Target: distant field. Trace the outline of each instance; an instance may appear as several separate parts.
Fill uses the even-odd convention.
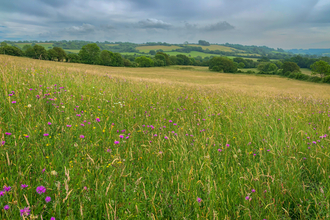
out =
[[[203,50],[209,49],[210,50],[218,50],[228,52],[240,51],[245,52],[241,50],[237,50],[234,48],[229,47],[220,45],[216,45],[204,46],[193,44],[189,44],[188,46],[202,47]]]
[[[176,55],[181,54],[185,55],[189,57],[195,57],[200,56],[204,58],[205,57],[215,56],[219,56],[220,55],[209,54],[201,52],[196,51],[192,51],[189,53],[185,53],[173,51],[169,52],[166,52],[166,54],[172,55]]]
[[[105,44],[108,46],[118,46],[120,44]]]
[[[78,49],[65,49],[66,52],[77,53],[79,53],[80,50]]]
[[[140,46],[135,48],[141,52],[143,52],[147,53],[151,50],[160,50],[160,49],[164,51],[170,51],[181,48],[182,47],[176,46],[168,46],[161,45],[157,45],[153,46]]]
[[[304,74],[308,75],[312,75],[312,71],[310,69],[306,68],[301,68],[301,72]]]
[[[49,50],[47,49],[53,48],[53,43],[35,43],[38,45],[42,46],[46,49]],[[32,43],[15,43],[18,47],[22,48],[26,45],[32,45]]]

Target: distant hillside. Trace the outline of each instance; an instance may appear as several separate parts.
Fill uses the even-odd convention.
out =
[[[330,56],[330,49],[290,49],[292,50],[287,50],[287,52],[290,52],[294,54],[305,54],[309,55],[326,56]]]

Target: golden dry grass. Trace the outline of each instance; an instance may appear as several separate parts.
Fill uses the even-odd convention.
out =
[[[223,89],[235,92],[240,92],[248,95],[275,96],[281,95],[298,97],[330,99],[330,85],[299,81],[278,76],[258,75],[233,74],[212,72],[207,70],[207,68],[200,68],[185,70],[173,68],[160,67],[150,68],[109,67],[103,66],[56,62],[35,60],[27,58],[0,55],[0,63],[4,64],[12,62],[19,68],[34,67],[46,70],[55,68],[65,72],[84,72],[102,77],[108,75],[116,77],[140,81],[148,81],[157,83],[182,84],[189,86],[208,87],[216,90]]]
[[[238,51],[245,52],[241,50],[237,50],[234,48],[229,47],[220,45],[216,45],[204,46],[193,44],[189,44],[188,46],[202,47],[203,50],[209,49],[210,50],[218,50],[228,52]]]
[[[160,45],[157,45],[153,46],[140,46],[135,48],[141,52],[146,52],[146,53],[150,51],[151,50],[156,50],[154,51],[162,49],[164,51],[170,51],[181,48],[182,47],[176,46],[172,46],[174,45],[168,46]]]

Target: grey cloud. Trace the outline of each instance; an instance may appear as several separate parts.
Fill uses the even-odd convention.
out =
[[[235,28],[235,27],[228,23],[229,22],[224,21],[223,22],[219,22],[215,24],[210,25],[203,28],[202,29],[202,30],[210,32],[208,31],[220,31],[231,30]]]
[[[137,27],[141,28],[150,29],[148,28],[163,29],[167,29],[171,27],[171,24],[165,22],[161,20],[153,19],[145,19],[147,20],[142,20],[138,22]]]
[[[96,27],[90,24],[85,24],[85,23],[81,26],[72,26],[68,28],[66,28],[63,30],[67,33],[72,34],[82,35],[83,34],[88,34],[94,32],[96,29]]]

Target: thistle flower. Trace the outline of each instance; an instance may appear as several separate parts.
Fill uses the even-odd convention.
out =
[[[4,208],[4,210],[8,210],[9,209],[9,205],[5,205]]]
[[[41,195],[42,194],[46,192],[46,188],[43,186],[39,186],[36,188],[36,192]]]
[[[198,197],[197,200],[198,204],[199,203],[203,200],[202,199]]]
[[[114,141],[114,144],[119,144],[119,141]]]
[[[24,208],[20,210],[21,216],[26,216],[30,215],[30,211],[29,207],[24,207]]]
[[[46,203],[50,202],[51,200],[51,196],[50,198],[49,196],[45,198]]]
[[[22,184],[21,187],[23,189],[28,187],[28,185],[24,184]]]
[[[5,186],[3,187],[6,192],[9,192],[11,189],[11,187],[9,186]]]

